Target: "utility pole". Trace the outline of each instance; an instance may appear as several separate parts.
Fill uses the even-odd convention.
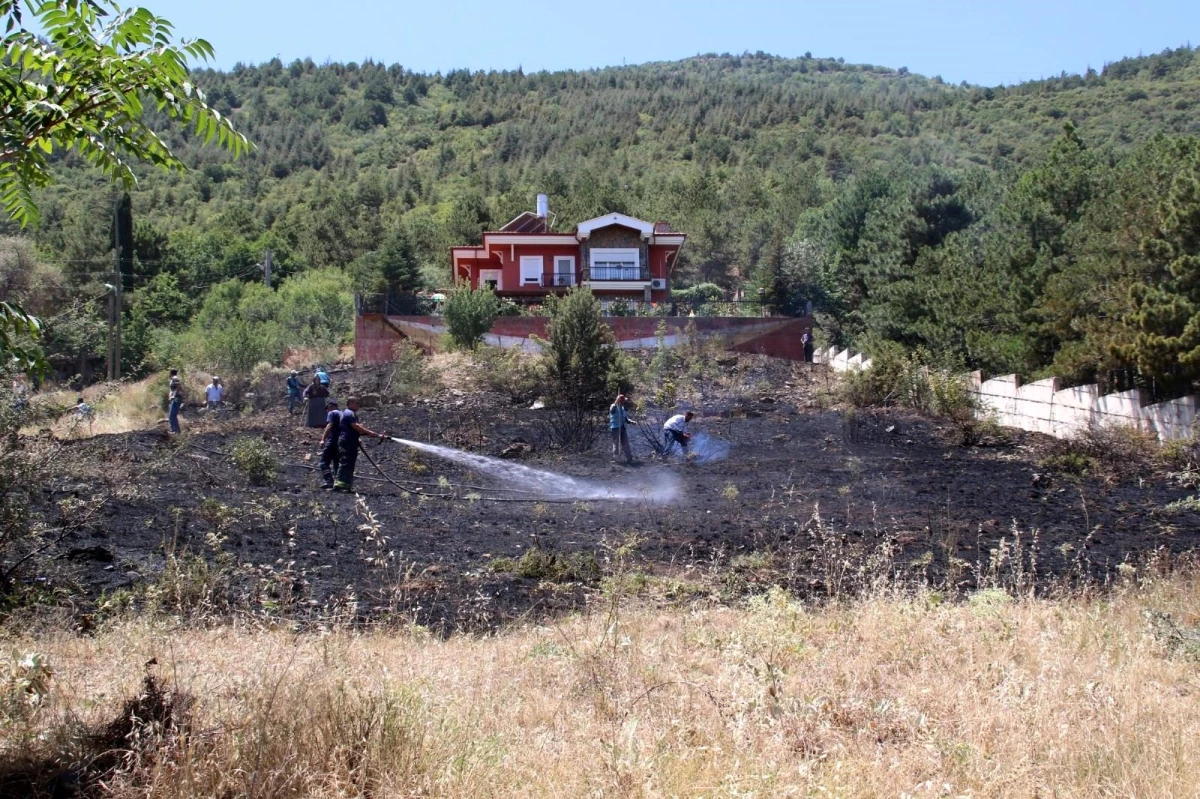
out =
[[[269,290],[271,286],[272,250],[268,247],[265,252],[264,262],[263,266],[264,270],[265,285]]]
[[[122,250],[120,216],[119,209],[120,195],[114,192],[113,199],[113,273],[110,325],[109,333],[110,343],[109,380],[116,380],[120,379],[121,343],[121,324],[123,276],[121,268],[121,254]],[[127,243],[132,247],[132,242]]]
[[[115,334],[112,338],[113,344],[112,372],[110,379],[119,380],[121,373],[121,324],[122,302],[122,288],[123,278],[120,265],[121,248],[119,244],[114,248],[113,317],[110,326],[110,333],[115,326]]]
[[[114,332],[115,284],[109,287],[108,298],[108,325],[107,348],[107,363],[106,376],[108,380],[114,379]]]

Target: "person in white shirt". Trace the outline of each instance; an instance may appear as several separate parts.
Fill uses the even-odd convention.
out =
[[[673,444],[678,444],[686,457],[688,444],[691,437],[687,430],[688,424],[694,417],[693,412],[689,411],[684,414],[676,414],[668,419],[663,428],[663,436],[665,452],[669,453],[672,448]]]
[[[225,390],[218,376],[214,376],[211,383],[207,386],[205,391],[208,410],[213,410],[217,408],[224,399]]]

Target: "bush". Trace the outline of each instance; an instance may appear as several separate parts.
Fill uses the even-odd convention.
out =
[[[724,299],[725,293],[721,287],[712,283],[702,283],[693,287],[673,290],[671,296],[673,300],[697,304],[717,302]]]
[[[486,289],[474,290],[463,286],[451,292],[447,298],[443,312],[452,343],[459,348],[473,350],[477,348],[483,337],[491,328],[499,310],[497,299],[492,291]]]
[[[606,405],[616,393],[629,390],[636,365],[621,353],[611,330],[603,321],[599,304],[590,289],[573,289],[561,298],[552,298],[548,305],[551,315],[547,328],[549,336],[544,357],[546,381],[550,407],[545,418],[552,446],[578,451],[586,451],[596,443],[600,429],[594,412]]]
[[[245,436],[236,440],[231,447],[230,456],[235,465],[246,475],[252,485],[270,485],[278,471],[279,463],[266,442],[259,438],[251,436]]]
[[[27,397],[17,396],[13,389],[15,373],[6,369],[0,369],[0,595],[7,595],[22,572],[22,564],[36,565],[28,559],[40,542],[39,526],[34,524],[33,507],[46,481],[46,453],[36,451],[31,443],[20,439],[17,432],[27,419],[29,404]]]
[[[1082,429],[1065,442],[1067,453],[1077,453],[1116,473],[1152,469],[1160,455],[1157,437],[1153,434],[1125,425],[1098,424]]]
[[[392,348],[393,361],[392,368],[386,381],[380,390],[386,400],[421,392],[430,382],[431,376],[425,353],[421,348],[408,341],[398,341]]]
[[[842,400],[855,407],[891,406],[909,408],[957,422],[967,422],[973,418],[977,403],[969,388],[966,376],[931,367],[929,354],[921,350],[907,355],[900,346],[884,342],[878,346],[868,369],[846,371],[840,376],[839,393]]]
[[[560,298],[551,298],[548,304],[551,316],[547,328],[549,339],[546,349],[548,386],[556,403],[592,409],[606,405],[617,392],[628,390],[632,384],[630,378],[634,367],[622,358],[611,329],[603,322],[599,303],[589,288],[575,288]]]
[[[481,382],[483,387],[501,394],[514,404],[523,404],[531,402],[542,393],[544,376],[540,366],[539,359],[518,349],[499,349],[487,348],[477,353],[476,358],[482,367]]]

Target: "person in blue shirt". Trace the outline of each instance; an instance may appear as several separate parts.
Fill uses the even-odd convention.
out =
[[[609,409],[610,432],[612,439],[612,455],[615,461],[622,452],[627,463],[633,464],[633,458],[627,432],[627,425],[634,421],[628,418],[627,399],[624,394],[619,394]]]
[[[332,489],[335,481],[334,472],[339,463],[339,448],[340,426],[342,411],[338,410],[337,402],[331,399],[325,403],[327,422],[323,432],[319,467],[323,480],[323,488]]]
[[[339,463],[337,477],[333,485],[333,491],[351,491],[358,452],[360,436],[365,436],[384,440],[390,437],[385,433],[377,433],[368,429],[358,422],[357,413],[359,402],[356,397],[350,397],[346,403],[346,409],[342,411],[339,426]]]
[[[317,366],[314,373],[314,377],[319,381],[321,385],[328,387],[330,384],[330,377],[323,366]]]
[[[289,415],[294,414],[296,405],[300,402],[301,398],[302,387],[298,370],[292,370],[286,382]]]

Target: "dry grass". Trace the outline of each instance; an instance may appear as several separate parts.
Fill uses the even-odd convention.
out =
[[[0,730],[8,758],[69,752],[80,728],[100,728],[140,689],[143,663],[157,657],[160,677],[191,698],[189,723],[149,748],[143,740],[105,782],[116,796],[768,796],[1187,797],[1200,795],[1200,670],[1156,632],[1147,614],[1170,613],[1182,625],[1196,625],[1200,577],[1192,572],[1142,584],[1132,581],[1102,597],[1016,601],[992,589],[960,604],[941,603],[936,594],[881,596],[810,611],[776,592],[738,609],[668,610],[639,606],[483,638],[432,639],[419,631],[359,634],[343,630],[306,634],[227,627],[212,630],[176,629],[143,620],[126,622],[88,638],[61,633],[8,636],[3,649],[46,654],[54,673],[40,709],[10,715]]]
[[[57,439],[79,438],[151,428],[167,417],[161,406],[166,384],[165,376],[155,375],[138,381],[129,383],[102,383],[87,387],[81,393],[65,390],[43,392],[33,396],[33,407],[54,415],[45,423],[37,424],[35,428],[49,428]],[[93,408],[94,417],[91,424],[79,419],[73,407],[79,395]],[[30,429],[21,432],[31,434],[36,430]],[[188,387],[197,381],[189,380]]]

